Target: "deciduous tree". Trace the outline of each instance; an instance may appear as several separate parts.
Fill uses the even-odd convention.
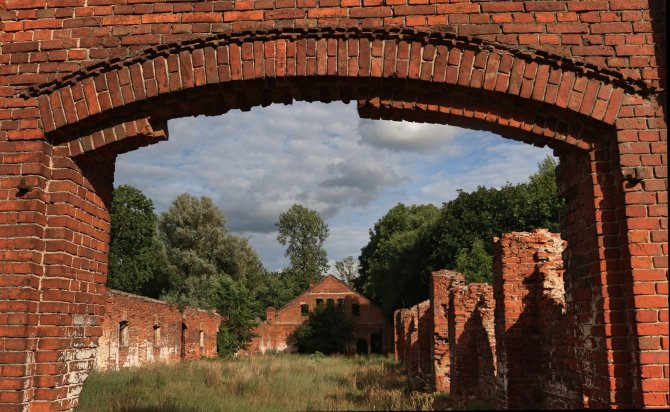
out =
[[[329,233],[328,226],[317,211],[312,210],[295,203],[290,209],[280,215],[276,225],[278,229],[277,239],[281,245],[287,246],[285,254],[290,260],[290,270],[296,277],[296,282],[299,289],[303,290],[309,287],[310,282],[322,277],[328,267],[327,253],[323,245]]]
[[[358,277],[358,273],[359,267],[358,263],[353,256],[346,256],[343,260],[335,262],[335,270],[337,274],[347,285],[352,286],[354,285],[354,280]]]
[[[154,212],[153,202],[138,189],[128,185],[122,185],[114,190],[111,208],[111,226],[109,260],[108,286],[115,289],[137,294],[143,294],[153,297],[158,297],[163,289],[167,286],[163,270],[165,262],[165,255],[162,243],[158,240],[156,230],[157,218]]]

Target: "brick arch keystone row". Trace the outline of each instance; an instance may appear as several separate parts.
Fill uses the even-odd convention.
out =
[[[641,81],[622,77],[620,73],[571,59],[533,50],[441,32],[430,33],[404,29],[364,30],[363,29],[291,29],[219,35],[152,47],[125,59],[113,59],[101,62],[50,82],[34,86],[21,93],[26,98],[37,97],[44,130],[48,135],[81,122],[97,120],[111,110],[122,110],[133,104],[141,104],[149,99],[198,87],[229,82],[274,78],[329,76],[360,78],[388,78],[426,81],[437,84],[447,84],[502,93],[562,108],[609,125],[613,125],[625,93],[646,96],[655,93],[655,89]]]

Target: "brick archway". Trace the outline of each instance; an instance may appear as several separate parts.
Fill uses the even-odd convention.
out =
[[[627,49],[637,17],[636,31],[653,38],[653,7],[638,10],[617,1],[484,2],[407,4],[403,1],[348,3],[340,0],[169,2],[127,4],[120,0],[98,0],[83,7],[55,7],[44,1],[8,0],[0,3],[0,43],[7,63],[0,86],[0,144],[2,148],[0,250],[4,257],[0,282],[0,406],[19,410],[29,407],[62,410],[72,408],[93,360],[102,310],[109,235],[109,204],[116,155],[166,138],[168,119],[195,114],[217,114],[275,102],[357,100],[360,116],[451,124],[493,131],[505,137],[552,147],[561,158],[560,185],[567,202],[563,215],[563,237],[568,240],[566,290],[573,327],[569,332],[571,362],[580,377],[575,404],[589,406],[667,406],[668,305],[667,300],[667,178],[666,125],[663,111],[664,71],[647,42]],[[617,67],[606,46],[592,45],[596,35],[621,48]],[[614,17],[628,22],[606,23]]]

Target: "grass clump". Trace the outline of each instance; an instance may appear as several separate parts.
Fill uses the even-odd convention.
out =
[[[173,365],[158,365],[119,371],[93,372],[85,383],[77,411],[107,411],[111,412],[132,411],[202,412],[213,411],[300,411],[317,410],[321,411],[344,410],[423,410],[446,409],[446,398],[442,395],[414,390],[403,368],[387,357],[357,357],[298,355],[272,355],[266,356],[191,362]]]

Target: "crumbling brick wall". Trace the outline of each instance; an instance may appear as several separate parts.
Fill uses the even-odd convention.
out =
[[[492,399],[495,392],[495,353],[492,287],[484,284],[474,284],[466,285],[463,275],[457,272],[444,270],[432,273],[429,299],[408,309],[400,309],[395,312],[396,358],[406,365],[409,373],[427,380],[438,391],[448,391],[456,398],[476,397],[480,399]]]
[[[346,352],[350,354],[358,353],[357,343],[365,341],[366,353],[389,353],[393,351],[393,329],[387,318],[380,309],[364,296],[358,293],[332,275],[328,275],[279,309],[271,308],[266,308],[266,320],[256,327],[253,331],[256,336],[252,340],[246,349],[240,351],[239,354],[250,355],[261,354],[268,351],[283,352],[294,352],[298,350],[294,336],[294,332],[308,320],[309,313],[314,311],[319,305],[334,305],[341,310],[352,323],[352,339],[346,343]]]
[[[430,285],[429,297],[431,308],[431,313],[433,317],[432,350],[434,381],[434,390],[442,392],[450,392],[450,370],[451,364],[448,331],[448,291],[451,285],[452,278],[447,270],[432,273]]]
[[[107,295],[106,313],[102,323],[102,334],[99,341],[98,353],[96,359],[96,369],[117,369],[142,365],[152,362],[176,363],[183,359],[193,359],[216,356],[216,337],[222,318],[215,312],[186,307],[182,312],[176,305],[153,299],[114,290],[108,290]]]
[[[560,407],[577,408],[582,406],[581,397],[576,390],[576,377],[574,363],[570,350],[570,329],[565,313],[565,295],[563,283],[563,266],[562,255],[564,244],[559,235],[543,229],[532,232],[512,232],[494,240],[494,293],[496,301],[495,315],[498,362],[497,386],[498,392],[497,403],[500,408],[520,408],[537,407],[556,408]]]
[[[495,392],[495,340],[493,336],[493,295],[491,286],[484,284],[456,284],[450,293],[449,318],[449,334],[451,342],[451,364],[452,398],[459,400],[469,398],[475,398],[485,400],[492,400]]]
[[[197,359],[204,357],[211,358],[217,356],[217,335],[221,321],[221,316],[213,310],[205,310],[189,307],[185,307],[182,312],[183,314],[183,324],[184,328],[182,357],[184,360]]]
[[[412,376],[432,382],[433,378],[433,364],[432,351],[433,343],[432,336],[433,324],[431,307],[429,299],[410,308],[400,309],[396,310],[394,314],[394,326],[396,349],[396,359],[406,366],[408,371]]]
[[[494,305],[492,289],[490,285],[479,283],[466,284],[464,276],[457,272],[449,271],[434,272],[433,277],[447,277],[449,286],[447,291],[447,317],[450,365],[450,392],[453,399],[458,400],[473,398],[484,400],[492,400],[495,393],[496,354],[495,347],[493,309]]]

